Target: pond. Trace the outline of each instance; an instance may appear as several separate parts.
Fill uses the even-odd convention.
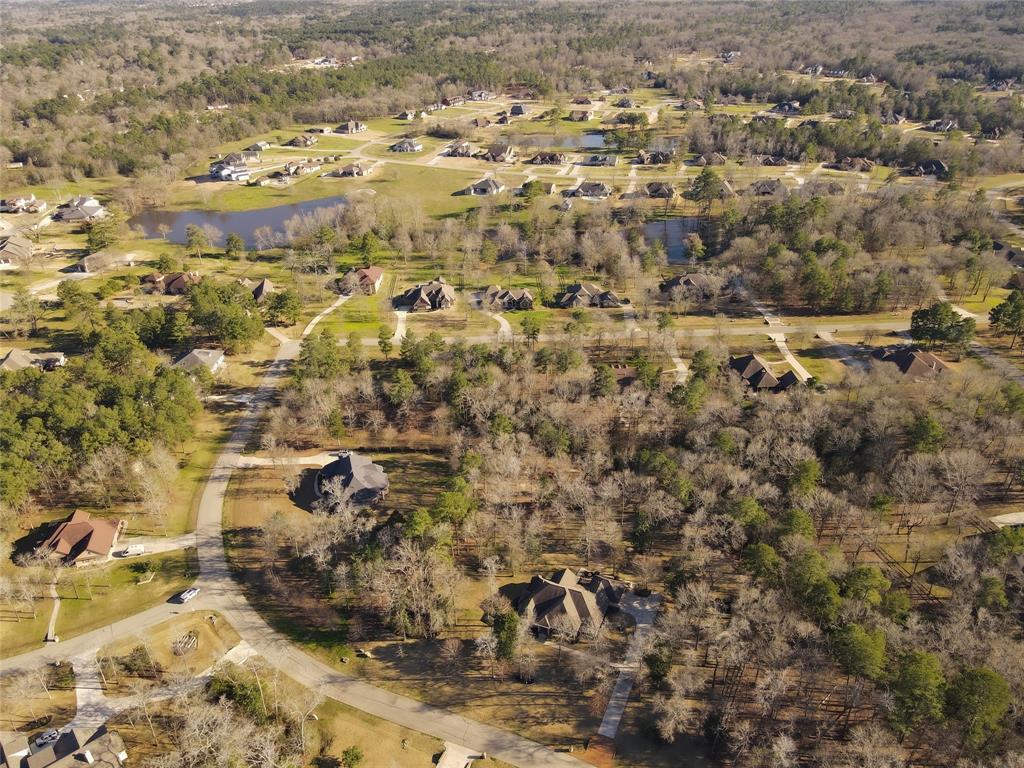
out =
[[[511,134],[509,137],[513,144],[525,147],[531,147],[540,149],[555,148],[582,149],[600,149],[605,148],[605,135],[599,132],[594,133],[574,134]]]
[[[656,240],[660,240],[665,248],[669,263],[687,263],[689,260],[686,253],[686,239],[688,235],[700,231],[700,221],[698,217],[674,217],[661,220],[647,222],[644,227],[645,240],[649,244]]]
[[[237,233],[244,239],[248,248],[257,248],[255,231],[265,227],[277,233],[285,233],[287,220],[321,211],[327,216],[327,209],[345,204],[345,196],[333,196],[265,208],[230,212],[198,210],[172,211],[155,209],[145,210],[128,221],[129,226],[140,227],[148,238],[164,238],[163,228],[167,228],[166,238],[171,242],[186,243],[185,228],[191,225],[216,229],[221,235],[211,238],[218,245],[222,245],[224,236],[230,233]]]

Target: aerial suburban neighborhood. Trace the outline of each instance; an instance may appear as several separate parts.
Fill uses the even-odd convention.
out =
[[[743,1],[377,0],[275,3],[79,0],[12,2],[0,8],[0,753],[0,768],[986,768],[1020,768],[1024,763],[1024,17],[1019,3],[995,0]]]

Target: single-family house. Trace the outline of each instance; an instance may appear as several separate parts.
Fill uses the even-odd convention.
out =
[[[701,155],[695,158],[692,164],[699,167],[712,166],[720,166],[725,164],[727,159],[724,155],[718,152],[714,152]]]
[[[618,605],[624,590],[623,586],[596,572],[581,571],[579,575],[567,568],[554,572],[550,578],[535,575],[513,605],[519,613],[530,618],[534,630],[543,635],[562,634],[575,639],[582,633],[586,635],[597,631],[603,623],[608,612]]]
[[[626,97],[621,99],[616,102],[615,106],[621,108],[631,109],[635,109],[640,106],[639,102],[634,99]]]
[[[593,101],[590,97],[584,96],[576,97],[572,100],[573,105],[589,106],[593,105]]]
[[[307,133],[320,134],[325,135],[329,135],[334,133],[334,129],[330,126],[316,126],[305,129]]]
[[[219,349],[193,349],[175,362],[172,367],[190,372],[205,369],[215,376],[226,364],[224,351]]]
[[[659,290],[667,298],[672,298],[680,294],[701,301],[712,298],[717,292],[718,280],[704,273],[689,273],[684,275],[672,277],[663,281],[659,285]]]
[[[767,167],[779,167],[788,165],[785,156],[769,155],[755,155],[751,157],[751,164]]]
[[[517,157],[515,150],[510,144],[496,144],[491,146],[484,152],[480,155],[481,159],[491,162],[504,163],[514,163]]]
[[[270,142],[264,140],[260,140],[246,148],[246,151],[254,153],[261,153],[267,149],[271,146]]]
[[[783,101],[778,103],[771,108],[771,111],[781,115],[800,115],[802,110],[800,101],[795,100],[788,101]]]
[[[340,124],[336,130],[340,134],[354,134],[364,132],[368,130],[367,126],[361,122],[353,120],[349,120]]]
[[[701,111],[704,107],[704,103],[698,99],[694,98],[689,98],[681,102],[679,109],[687,111]]]
[[[673,158],[673,152],[666,150],[659,150],[649,151],[641,149],[637,154],[633,162],[640,165],[664,165],[672,162]]]
[[[472,145],[466,141],[461,141],[459,142],[454,142],[450,145],[445,154],[450,157],[472,157],[473,153]]]
[[[350,163],[341,168],[338,173],[340,177],[361,177],[366,175],[368,171],[368,167],[358,163]]]
[[[236,164],[222,160],[215,163],[210,166],[210,176],[215,179],[219,179],[225,181],[249,181],[251,177],[251,170],[243,161]]]
[[[556,299],[556,306],[563,308],[580,308],[589,307],[612,308],[619,307],[628,302],[619,298],[613,291],[605,290],[593,283],[577,283],[567,287]]]
[[[473,101],[492,101],[496,96],[494,93],[483,89],[469,91],[469,98]]]
[[[287,144],[290,146],[302,148],[308,148],[318,144],[318,137],[313,135],[299,135],[290,140]]]
[[[104,217],[107,212],[104,206],[98,202],[95,198],[87,196],[76,196],[60,207],[54,217],[67,222],[90,222]]]
[[[272,282],[266,278],[261,278],[252,289],[252,295],[257,304],[265,300],[267,296],[275,291],[275,288]]]
[[[479,128],[486,128],[490,126],[491,122],[488,118],[484,117],[477,117],[472,120],[471,123],[474,127]]]
[[[590,156],[584,164],[589,166],[600,167],[612,167],[616,165],[618,160],[617,156],[612,154],[604,155],[595,154]]]
[[[373,462],[369,457],[346,450],[339,453],[338,458],[318,470],[313,488],[318,496],[329,494],[336,495],[353,504],[368,505],[384,499],[389,491],[389,480],[382,466]]]
[[[865,173],[869,172],[874,168],[875,164],[872,160],[862,157],[855,157],[847,156],[837,163],[831,164],[827,167],[846,172]]]
[[[646,184],[645,191],[647,197],[654,199],[672,200],[675,196],[675,188],[671,183],[658,181]]]
[[[369,266],[351,270],[344,276],[343,283],[352,291],[358,291],[365,295],[373,295],[379,290],[384,274],[383,268],[376,266]]]
[[[451,96],[443,99],[442,104],[447,107],[456,107],[460,106],[465,103],[465,99],[460,96]]]
[[[892,126],[901,125],[905,122],[906,119],[904,115],[896,112],[887,112],[880,117],[880,121],[882,125]]]
[[[128,764],[128,755],[123,741],[119,734],[107,730],[106,725],[97,728],[87,727],[73,728],[61,731],[56,741],[46,745],[20,760],[7,763],[12,768],[78,768],[78,766],[88,766],[92,768],[120,768]]]
[[[402,120],[408,121],[412,121],[416,120],[419,116],[418,112],[414,110],[405,110],[400,112],[397,119]]]
[[[481,303],[483,307],[495,312],[519,310],[532,310],[534,305],[534,298],[528,289],[520,288],[504,289],[497,285],[487,287],[482,296]]]
[[[927,130],[940,133],[948,133],[959,129],[959,125],[957,120],[947,119],[937,119],[929,122],[925,126]]]
[[[15,371],[30,367],[34,367],[44,371],[52,371],[66,364],[66,355],[62,352],[53,352],[35,353],[27,350],[15,348],[6,353],[0,361],[0,371]]]
[[[411,153],[423,151],[423,146],[418,140],[406,138],[399,141],[391,145],[390,149],[392,152],[403,153]]]
[[[468,187],[466,191],[471,195],[476,196],[493,196],[499,194],[505,190],[505,185],[493,178],[486,178],[478,181]]]
[[[608,184],[598,181],[582,181],[573,192],[573,196],[594,199],[606,199],[612,194],[613,190]]]
[[[529,108],[525,105],[520,103],[516,103],[511,106],[510,111],[510,116],[524,116],[528,114]]]
[[[918,176],[933,176],[939,179],[947,178],[949,171],[949,167],[944,161],[934,159],[923,160],[918,162],[911,171],[911,175]]]
[[[30,240],[19,233],[15,233],[0,239],[0,263],[9,264],[13,266],[17,266],[29,261],[33,252],[33,246]]]
[[[760,179],[753,182],[746,190],[746,194],[754,196],[764,197],[781,195],[786,193],[787,189],[780,179]]]
[[[1010,265],[1018,269],[1024,269],[1024,251],[1018,248],[1014,248],[1001,241],[994,241],[992,248],[994,254],[1006,258],[1010,263]]]
[[[561,165],[566,163],[567,159],[566,153],[554,151],[540,151],[532,158],[528,162],[535,165]]]
[[[94,518],[87,511],[75,510],[68,519],[58,524],[48,538],[38,547],[38,551],[61,560],[64,564],[77,566],[106,561],[110,556],[124,528],[124,520],[110,520]]]
[[[165,276],[163,281],[164,291],[167,295],[184,295],[190,287],[200,282],[202,278],[200,274],[195,271],[171,273]]]
[[[799,379],[792,371],[788,371],[780,377],[776,376],[767,362],[756,354],[750,354],[739,357],[731,357],[729,361],[729,368],[735,372],[753,391],[766,391],[776,393],[784,391],[795,384],[799,383]]]
[[[920,379],[934,376],[948,370],[948,366],[939,358],[931,352],[912,346],[903,346],[899,347],[879,350],[874,354],[878,360],[894,364],[900,373],[910,379]]]
[[[440,276],[431,281],[415,286],[406,291],[403,295],[395,300],[395,305],[408,307],[410,311],[431,311],[447,309],[454,305],[456,301],[455,289]]]
[[[75,264],[75,271],[86,273],[96,273],[113,266],[120,264],[124,264],[130,266],[134,266],[134,255],[120,256],[108,251],[100,251],[100,252],[89,254],[83,257]]]
[[[568,116],[568,120],[575,122],[587,122],[594,119],[595,113],[593,110],[585,109],[587,110],[571,110]]]
[[[320,170],[322,166],[318,163],[306,160],[297,162],[286,163],[283,170],[286,175],[293,176],[300,176],[312,174]]]
[[[34,213],[43,211],[48,207],[45,201],[36,198],[34,193],[27,196],[21,196],[0,200],[0,212],[15,213],[20,213],[27,212]]]

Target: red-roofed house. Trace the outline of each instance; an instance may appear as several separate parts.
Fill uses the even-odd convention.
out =
[[[50,536],[38,548],[58,557],[67,565],[84,565],[107,560],[115,546],[124,526],[124,520],[109,520],[91,517],[90,513],[77,509],[69,519],[59,524]]]

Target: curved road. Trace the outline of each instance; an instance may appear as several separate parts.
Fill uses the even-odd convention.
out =
[[[587,765],[565,753],[557,753],[536,742],[410,698],[398,695],[341,673],[296,646],[269,626],[250,604],[231,575],[223,545],[222,530],[223,508],[231,478],[246,446],[258,428],[265,407],[288,374],[288,369],[299,350],[299,341],[284,341],[244,414],[239,419],[211,471],[200,499],[195,537],[201,574],[196,583],[202,594],[186,605],[162,604],[98,630],[0,661],[0,673],[36,666],[44,662],[88,654],[115,638],[135,635],[179,613],[197,610],[219,611],[245,641],[270,663],[310,689],[319,690],[326,696],[386,720],[444,740],[464,744],[510,764],[524,768],[582,768]],[[342,297],[312,320],[302,333],[303,339],[314,329],[320,320],[347,300]]]

